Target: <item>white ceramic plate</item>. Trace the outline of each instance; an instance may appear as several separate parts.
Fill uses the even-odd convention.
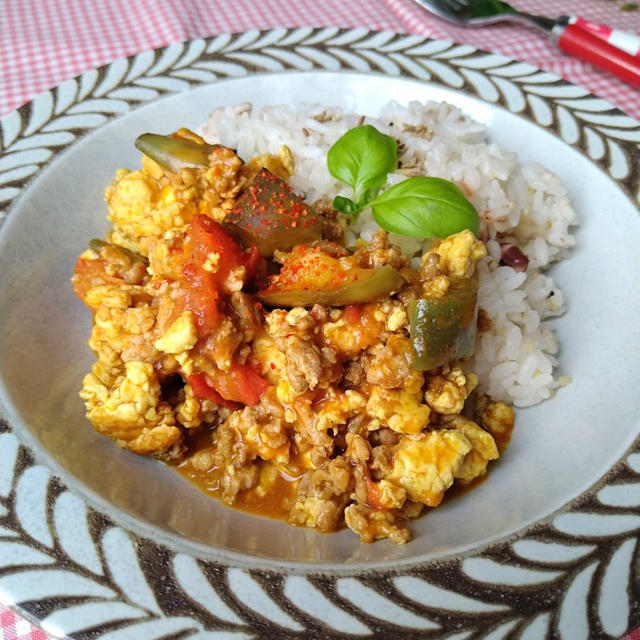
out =
[[[54,634],[80,638],[241,637],[407,637],[567,639],[618,637],[640,623],[638,549],[640,522],[640,288],[637,283],[640,272],[640,124],[585,91],[529,66],[464,46],[403,35],[357,31],[300,29],[237,34],[190,42],[124,59],[60,85],[2,120],[1,184],[6,213],[0,227],[0,397],[0,599]],[[89,240],[107,230],[102,192],[119,166],[137,167],[140,156],[131,143],[140,132],[199,126],[215,106],[250,101],[258,104],[323,102],[370,114],[390,100],[448,100],[488,126],[492,138],[527,160],[538,160],[563,178],[581,220],[574,257],[553,271],[568,300],[569,312],[555,324],[562,344],[561,369],[574,380],[551,401],[517,413],[517,427],[510,451],[479,488],[413,523],[414,541],[399,547],[387,541],[362,546],[349,531],[325,536],[229,510],[205,496],[168,469],[122,451],[89,428],[76,390],[93,357],[86,346],[91,319],[68,285],[74,262]]]

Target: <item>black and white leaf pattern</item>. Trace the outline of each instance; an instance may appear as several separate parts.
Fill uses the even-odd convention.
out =
[[[3,591],[11,594],[15,602],[34,601],[52,598],[110,598],[116,595],[112,589],[69,570],[57,569],[50,569],[26,570],[3,574],[0,578],[0,585]]]
[[[618,514],[614,513],[604,514],[585,512],[569,513],[558,516],[554,521],[554,526],[560,531],[570,535],[588,538],[596,538],[626,534],[640,530],[640,515],[628,514]]]
[[[199,625],[192,619],[187,617],[173,617],[169,618],[160,618],[151,620],[132,623],[101,635],[101,640],[139,640],[143,638],[146,640],[161,640],[166,638],[171,635],[176,635],[182,632],[198,629]]]
[[[255,634],[235,631],[199,631],[188,636],[188,640],[251,640],[257,637]]]
[[[548,613],[544,613],[535,617],[527,624],[523,628],[517,639],[519,640],[538,640],[549,637],[550,617]]]
[[[468,558],[463,561],[462,568],[465,574],[472,579],[482,582],[488,582],[496,584],[518,586],[535,585],[555,580],[563,574],[559,571],[526,568],[513,565],[500,563],[488,558]]]
[[[14,480],[14,472],[16,463],[18,458],[19,446],[18,439],[10,432],[0,433],[0,460],[2,460],[0,467],[0,497],[8,497],[13,486]]]
[[[56,561],[49,555],[40,551],[32,546],[19,542],[0,540],[0,567],[12,567],[34,565],[44,565],[52,563]]]
[[[504,640],[507,638],[512,637],[510,635],[519,622],[518,618],[507,622],[503,624],[491,631],[487,634],[482,636],[482,640]]]
[[[49,483],[51,476],[50,470],[39,465],[28,468],[20,477],[17,482],[16,491],[15,512],[22,525],[23,532],[38,544],[51,549],[54,544],[47,517]]]
[[[442,628],[439,624],[423,616],[416,615],[406,609],[399,606],[370,587],[364,585],[358,580],[354,578],[344,578],[337,581],[337,593],[343,598],[351,602],[368,615],[395,625],[426,630],[432,630]]]
[[[88,509],[85,503],[77,496],[69,491],[64,491],[55,501],[53,509],[53,520],[58,542],[61,547],[70,559],[82,566],[95,575],[104,575],[102,563],[88,527]]]
[[[93,93],[95,97],[99,98],[107,95],[110,91],[118,86],[127,72],[129,67],[128,61],[124,58],[115,61],[107,67],[106,72],[102,80]]]
[[[616,637],[640,621],[640,585],[638,562],[640,446],[637,441],[622,461],[589,493],[525,532],[456,557],[390,569],[351,571],[349,576],[308,570],[297,576],[280,569],[240,570],[225,560],[192,557],[160,545],[117,526],[63,486],[20,445],[10,426],[0,418],[0,589],[55,634],[70,634],[81,640],[97,637],[113,640],[188,637],[197,640],[288,637],[297,638],[390,637],[517,639]],[[320,70],[377,73],[412,78],[461,90],[501,106],[553,132],[611,176],[630,198],[640,203],[640,125],[588,92],[533,67],[463,45],[383,32],[307,27],[220,35],[138,54],[65,82],[2,119],[0,126],[0,226],[15,200],[41,171],[85,134],[138,106],[222,78],[242,77],[255,72]],[[167,559],[163,576],[144,563],[151,553]],[[164,596],[169,589],[175,595],[171,607]]]
[[[151,612],[159,613],[160,609],[153,593],[141,569],[132,539],[125,531],[118,527],[112,527],[102,537],[102,547],[107,565],[114,581],[130,601]]]
[[[124,80],[125,86],[135,80],[149,69],[153,63],[154,57],[154,53],[151,51],[145,51],[129,59],[128,70]]]
[[[517,540],[513,545],[513,551],[520,557],[535,563],[539,563],[551,565],[570,563],[582,558],[597,549],[596,545],[570,544],[555,542],[549,542],[532,539]]]
[[[251,604],[252,610],[266,619],[272,621],[282,627],[296,631],[303,631],[303,626],[286,613],[279,604],[274,601],[256,581],[245,571],[233,568],[227,572],[227,578],[230,589],[236,596],[240,600],[244,599]]]
[[[464,631],[461,632],[449,634],[442,636],[442,640],[466,640],[473,635],[473,631]]]
[[[630,591],[631,569],[633,562],[633,557],[637,547],[637,540],[629,539],[619,545],[612,553],[603,575],[599,590],[599,596],[598,613],[601,625],[604,631],[610,635],[618,638],[623,636],[627,630],[627,623],[630,613],[630,605],[628,595]]]
[[[444,609],[472,614],[476,614],[503,611],[507,609],[506,605],[489,602],[484,602],[477,598],[468,596],[430,583],[423,579],[412,576],[400,576],[393,580],[394,585],[402,595],[409,599],[436,609]]]
[[[173,569],[179,586],[192,600],[196,606],[205,608],[211,615],[220,620],[234,624],[242,625],[245,623],[220,596],[204,575],[195,558],[182,554],[177,554],[173,560]]]
[[[371,629],[362,622],[330,600],[304,576],[288,576],[285,581],[284,593],[290,602],[300,610],[316,619],[329,621],[332,628],[339,633],[357,636],[371,635]]]
[[[635,453],[630,455],[629,455],[626,461],[630,469],[640,475],[640,453]]]
[[[3,150],[13,144],[16,139],[20,134],[22,127],[22,119],[20,111],[13,111],[2,119],[2,136],[0,140]]]
[[[615,507],[631,507],[640,508],[640,483],[628,483],[617,485],[610,485],[602,488],[597,494],[598,500],[603,504]]]
[[[562,601],[558,623],[558,635],[563,640],[587,640],[591,637],[588,616],[588,597],[593,577],[599,563],[593,563],[588,565],[577,574],[569,585]]]
[[[27,125],[23,133],[25,136],[29,136],[39,131],[43,124],[49,120],[53,114],[54,101],[53,92],[50,91],[37,96],[32,101],[30,115]]]
[[[61,631],[69,635],[88,628],[112,624],[123,621],[139,619],[148,615],[142,610],[123,602],[101,601],[72,605],[68,607],[55,610],[42,620],[41,624],[44,630],[54,635],[59,635]]]

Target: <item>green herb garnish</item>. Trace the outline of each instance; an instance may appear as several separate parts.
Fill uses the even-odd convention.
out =
[[[426,176],[409,178],[379,194],[388,174],[395,170],[397,163],[397,144],[394,139],[380,132],[369,124],[350,129],[330,149],[327,156],[327,165],[331,175],[352,187],[354,194],[352,199],[341,196],[336,197],[333,202],[333,208],[352,215],[354,221],[363,209],[370,207],[377,223],[387,231],[414,237],[444,237],[468,229],[477,235],[479,222],[477,212],[461,190],[453,183],[444,179]]]
[[[385,182],[387,174],[395,170],[397,163],[397,144],[394,139],[380,132],[371,125],[362,125],[349,130],[328,150],[327,161],[330,174],[353,188],[353,199],[338,196],[333,206],[338,210],[356,215],[375,197]]]
[[[421,237],[446,237],[467,228],[477,235],[478,231],[478,216],[474,207],[467,199],[459,187],[450,181],[441,178],[424,176],[411,178],[395,185],[385,191],[371,203],[374,220],[381,226],[391,232],[408,236]]]

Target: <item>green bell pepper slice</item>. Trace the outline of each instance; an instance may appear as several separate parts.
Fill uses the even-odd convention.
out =
[[[350,264],[348,258],[336,258],[321,246],[298,245],[288,254],[279,273],[271,277],[269,286],[257,293],[258,299],[266,305],[277,307],[312,306],[316,304],[331,306],[343,306],[371,302],[384,298],[401,289],[406,283],[404,276],[397,270],[389,265],[385,265],[379,269],[361,268]]]
[[[413,366],[419,370],[428,370],[436,368],[451,360],[469,357],[474,353],[477,319],[477,299],[478,285],[476,279],[450,276],[450,290],[441,297],[427,299],[423,298],[413,301],[409,306],[410,326],[410,340],[414,353]]]
[[[185,168],[200,168],[209,166],[209,155],[222,145],[199,144],[194,141],[175,136],[168,136],[150,133],[139,135],[135,142],[136,148],[167,170],[175,172]]]
[[[351,282],[334,289],[294,289],[275,291],[263,291],[258,293],[257,297],[264,304],[275,307],[293,307],[297,306],[310,307],[316,304],[328,306],[343,306],[371,302],[385,298],[400,289],[406,282],[403,276],[395,269],[388,264],[376,270],[370,269],[360,271],[370,272],[356,282]]]

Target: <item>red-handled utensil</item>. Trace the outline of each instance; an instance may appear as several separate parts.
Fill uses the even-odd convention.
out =
[[[561,50],[612,73],[631,84],[640,86],[640,35],[613,29],[605,25],[596,24],[575,16],[562,16],[556,19],[521,12],[502,0],[415,0],[419,5],[441,18],[462,26],[477,27],[504,21],[516,22],[522,25],[535,27],[551,36]]]
[[[640,56],[631,54],[611,44],[606,40],[585,29],[577,22],[571,22],[569,18],[561,17],[552,30],[552,37],[562,51],[608,71],[630,84],[640,86]]]
[[[610,44],[628,53],[633,56],[640,58],[640,34],[636,34],[614,29],[608,26],[591,22],[579,17],[572,16],[568,18],[570,24],[574,24],[606,41]]]

